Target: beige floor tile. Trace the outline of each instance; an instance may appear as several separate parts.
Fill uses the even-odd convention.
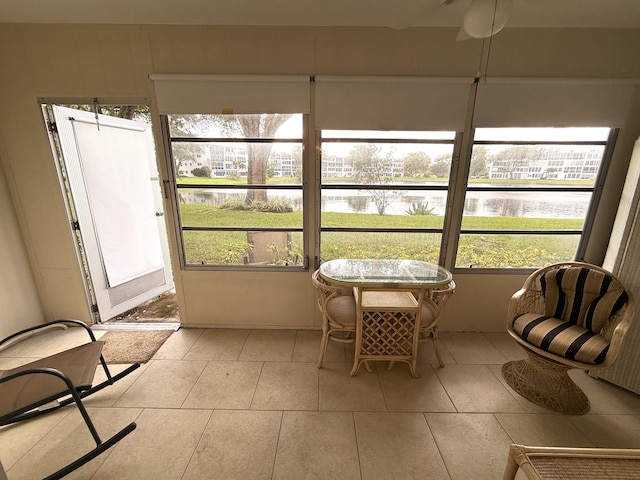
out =
[[[419,343],[418,354],[418,358],[417,360],[418,364],[427,364],[438,365],[438,361],[434,351],[433,341],[429,338]],[[437,344],[439,353],[443,363],[457,363],[442,341],[438,340]]]
[[[593,443],[564,416],[555,414],[494,414],[498,420],[515,443],[526,445],[545,446],[586,447],[594,447]]]
[[[430,365],[421,365],[419,369],[420,378],[411,377],[407,369],[400,369],[398,365],[388,371],[384,365],[379,365],[377,370],[385,400],[389,411],[400,412],[456,412],[455,408],[433,369]]]
[[[147,362],[113,384],[105,387],[101,390],[85,398],[84,402],[87,406],[98,407],[98,406],[111,407],[133,383],[139,377],[149,364]],[[100,364],[96,370],[93,382],[94,386],[106,380],[106,375]],[[108,366],[110,372],[113,377],[131,365],[125,364],[114,364]]]
[[[181,479],[210,417],[211,411],[206,410],[152,409],[145,409],[137,420],[137,429],[125,439],[128,443],[120,442],[113,450],[92,478],[92,480],[176,480]]]
[[[598,415],[589,414],[577,416],[568,416],[569,420],[583,433],[585,434],[596,447],[605,448],[640,448],[640,420],[637,416],[631,415]]]
[[[291,361],[295,342],[296,330],[251,330],[244,346],[238,358],[241,361]]]
[[[153,360],[145,370],[118,400],[115,405],[119,407],[171,408],[179,408],[195,384],[208,362],[202,361],[158,360]]]
[[[96,445],[90,433],[77,408],[74,408],[38,442],[34,445],[32,450],[7,471],[9,479],[14,480],[42,478],[53,473],[93,449]],[[131,409],[100,408],[87,410],[101,438],[105,440],[131,422],[136,420],[140,413],[140,409]],[[71,479],[82,479],[91,478],[94,473],[113,451],[111,449],[91,461],[65,478]],[[118,443],[126,448],[135,443],[133,439],[136,430]]]
[[[500,382],[486,365],[447,365],[444,369],[436,369],[436,374],[459,412],[491,412],[524,413],[524,410],[509,391]]]
[[[156,359],[174,359],[178,360],[183,359],[196,342],[205,331],[204,329],[186,328],[180,328],[169,337],[155,354],[153,358]]]
[[[265,410],[318,410],[318,370],[315,363],[271,362],[265,362],[262,370],[251,406],[252,409]]]
[[[462,414],[428,413],[425,416],[452,480],[493,480],[502,478],[507,459],[509,445],[513,442],[492,414]]]
[[[361,480],[353,416],[352,412],[284,412],[272,480],[328,479],[353,480]]]
[[[568,374],[583,390],[589,399],[591,408],[589,413],[596,414],[640,414],[640,396],[608,382],[593,377],[581,370],[572,370]]]
[[[282,412],[270,411],[238,411],[218,410],[213,413],[184,475],[182,480],[229,480],[238,479],[267,480],[271,479],[280,429]]]
[[[292,357],[292,361],[297,362],[302,362],[306,363],[317,362],[319,354],[319,349],[322,332],[318,330],[297,330],[296,332],[294,348]]]
[[[324,358],[322,363],[339,363],[352,362],[354,357],[354,352],[353,343],[348,343],[346,344],[329,340]]]
[[[250,408],[262,367],[262,362],[252,362],[210,361],[207,365],[183,404],[183,408],[232,409],[246,409]]]
[[[458,364],[502,364],[507,361],[507,357],[499,350],[481,333],[452,333],[444,332],[440,334],[440,339],[450,353]]]
[[[31,449],[60,422],[72,411],[72,408],[65,408],[59,410],[50,412],[46,414],[28,421],[19,422],[11,425],[0,427],[0,458],[6,471],[26,454],[28,459],[33,454],[27,454]]]
[[[293,361],[298,362],[317,363],[319,356],[322,332],[318,330],[299,330],[296,335],[296,339],[293,356]],[[323,363],[344,363],[348,360],[346,358],[344,345],[333,341],[329,341]]]
[[[351,364],[326,364],[319,371],[319,409],[330,411],[386,411],[386,405],[377,373],[369,373],[363,366],[357,377],[350,376]]]
[[[445,466],[423,415],[416,413],[398,413],[356,412],[354,416],[362,476],[362,480],[375,479],[396,480],[417,479],[449,479]]]
[[[487,334],[448,333],[441,350],[447,366],[438,368],[429,343],[422,344],[418,380],[411,377],[404,363],[386,371],[386,362],[372,363],[374,374],[362,367],[357,377],[350,377],[354,346],[332,344],[322,369],[316,368],[320,331],[190,330],[161,355],[188,359],[154,359],[121,381],[86,399],[101,433],[108,434],[137,418],[139,428],[117,445],[68,478],[72,479],[107,478],[165,479],[184,478],[272,479],[329,478],[440,478],[442,460],[451,479],[501,478],[510,442],[640,448],[640,406],[638,396],[577,370],[570,373],[591,399],[592,412],[581,416],[563,416],[538,407],[512,391],[501,377],[502,362],[496,362],[492,348],[506,359],[515,355],[503,333]],[[9,479],[38,478],[93,445],[77,410],[70,407],[21,424],[0,428],[0,459],[11,466]],[[24,357],[0,355],[0,363],[31,360],[47,350],[53,353],[81,342],[82,330],[71,331],[55,330],[29,339],[19,345]],[[423,421],[417,418],[425,418],[441,457],[435,456]],[[457,364],[462,358],[470,362],[482,359],[489,364]],[[261,361],[238,361],[241,355]]]
[[[223,329],[207,329],[197,340],[185,356],[184,360],[237,360],[249,334],[249,330]]]
[[[514,340],[510,336],[507,332],[484,332],[482,335],[497,349],[505,356],[506,360],[519,360],[527,357],[525,350]]]

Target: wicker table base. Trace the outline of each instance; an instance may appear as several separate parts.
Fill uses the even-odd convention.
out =
[[[511,445],[509,452],[509,457],[502,480],[513,480],[520,468],[529,480],[571,480],[575,479],[588,480],[636,480],[640,478],[640,450],[630,449],[569,448],[549,447],[531,447],[519,445]]]
[[[589,400],[582,390],[568,375],[569,367],[563,365],[527,351],[528,358],[523,360],[507,362],[502,366],[502,375],[509,386],[526,399],[536,404],[553,411],[566,414],[583,414],[589,411]]]
[[[359,300],[354,363],[350,375],[356,375],[360,366],[363,362],[369,371],[368,361],[404,362],[408,364],[412,376],[418,377],[417,368],[417,353],[420,321],[419,312],[419,303],[410,291],[374,291],[355,288],[354,293]]]

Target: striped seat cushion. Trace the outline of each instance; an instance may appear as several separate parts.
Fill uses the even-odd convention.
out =
[[[583,327],[597,333],[601,331],[608,319],[618,311],[628,300],[628,296],[624,289],[616,280],[602,272],[583,267],[571,267],[549,271],[540,278],[540,284],[545,300],[545,315],[576,325]]]
[[[591,364],[599,364],[603,362],[609,349],[609,342],[603,337],[592,331],[581,326],[552,317],[533,313],[528,313],[516,317],[513,323],[514,330],[523,340],[548,352],[576,361]]]

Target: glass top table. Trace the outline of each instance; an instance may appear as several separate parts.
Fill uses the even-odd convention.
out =
[[[434,287],[447,284],[452,280],[452,274],[447,270],[437,265],[426,262],[413,260],[385,259],[338,259],[325,262],[320,265],[320,274],[328,280],[332,282],[353,286],[381,286],[385,288],[416,287]]]

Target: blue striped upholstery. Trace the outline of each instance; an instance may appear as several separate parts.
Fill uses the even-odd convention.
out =
[[[518,316],[513,321],[514,331],[528,342],[546,351],[576,361],[592,364],[603,363],[609,347],[609,341],[600,334],[608,321],[628,300],[628,296],[621,285],[610,276],[598,271],[578,266],[548,271],[540,277],[539,282],[544,298],[544,314],[528,313]]]

